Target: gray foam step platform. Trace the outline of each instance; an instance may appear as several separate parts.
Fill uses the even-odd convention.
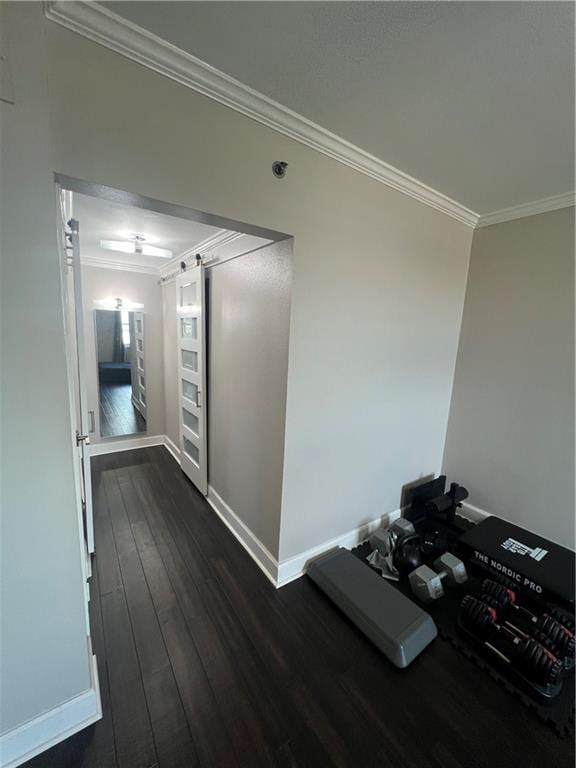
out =
[[[437,635],[436,626],[431,616],[389,584],[348,550],[338,547],[309,564],[307,575],[396,666],[402,668],[407,667]]]

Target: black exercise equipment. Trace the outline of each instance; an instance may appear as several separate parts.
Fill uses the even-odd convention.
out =
[[[555,543],[495,516],[490,516],[473,526],[460,537],[457,545],[460,556],[477,567],[492,574],[496,573],[510,580],[519,594],[543,604],[558,605],[573,615],[574,607],[576,558],[574,552]]]
[[[498,600],[487,594],[481,594],[476,597],[481,601],[495,610],[498,621],[514,632],[517,636],[525,638],[530,637],[539,643],[550,651],[562,661],[565,669],[571,669],[574,665],[574,659],[573,644],[567,643],[563,632],[560,636],[560,643],[553,637],[550,636],[536,627],[532,627],[529,634],[522,628],[506,619],[503,610],[502,605]]]
[[[419,534],[415,533],[404,536],[398,540],[395,546],[393,556],[393,564],[400,574],[406,574],[419,567],[422,562],[422,557],[421,550],[422,540]]]
[[[446,475],[442,475],[433,480],[415,487],[411,492],[411,506],[404,515],[409,520],[415,524],[426,518],[432,517],[444,522],[451,526],[455,523],[456,510],[461,507],[463,502],[469,495],[467,489],[455,483],[451,483],[449,491],[446,493]]]
[[[517,594],[514,590],[489,579],[485,579],[482,583],[481,590],[483,594],[490,597],[494,603],[493,607],[498,611],[500,617],[514,611],[519,618],[527,622],[533,630],[539,632],[540,641],[551,649],[556,649],[559,656],[566,657],[573,657],[575,650],[575,639],[573,631],[562,624],[554,617],[548,613],[538,616],[517,604]]]
[[[498,657],[506,664],[511,666],[533,684],[544,687],[556,687],[561,681],[564,665],[554,654],[531,637],[518,635],[512,629],[497,623],[497,612],[492,606],[477,598],[467,594],[463,599],[461,605],[460,620],[464,628],[476,637],[490,653]],[[493,644],[496,639],[500,640],[500,648]]]
[[[446,476],[442,475],[435,479],[421,484],[411,489],[409,499],[410,505],[404,513],[404,518],[411,522],[421,537],[420,549],[423,562],[432,562],[445,551],[454,551],[459,538],[465,530],[465,522],[462,526],[462,519],[456,517],[456,512],[461,503],[468,495],[467,490],[455,483],[451,483],[450,490],[446,493]]]

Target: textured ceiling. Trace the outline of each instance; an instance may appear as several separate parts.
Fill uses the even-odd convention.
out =
[[[136,2],[102,3],[114,11],[245,83],[481,214],[571,191],[574,187],[574,4],[566,2]]]
[[[195,222],[161,214],[151,211],[107,201],[99,198],[73,193],[73,216],[79,220],[81,258],[97,258],[106,261],[159,269],[166,265],[170,259],[117,252],[100,248],[100,239],[127,240],[130,233],[145,235],[152,245],[173,251],[173,258],[219,232],[224,230]]]

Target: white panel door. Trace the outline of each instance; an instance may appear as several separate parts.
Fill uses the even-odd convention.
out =
[[[204,269],[201,265],[190,269],[176,277],[177,309],[177,360],[179,388],[179,410],[181,465],[183,471],[203,494],[207,495],[207,431],[206,394],[206,338],[205,305],[205,280]]]
[[[88,552],[94,553],[94,533],[92,499],[92,490],[89,439],[90,432],[93,428],[90,423],[87,402],[85,379],[85,350],[84,319],[82,305],[82,293],[79,234],[79,222],[71,218],[67,223],[68,279],[67,315],[69,332],[67,341],[69,354],[73,355],[74,401],[75,411],[74,438],[79,460],[77,467],[79,472],[85,538]]]
[[[132,402],[145,420],[147,416],[146,387],[145,362],[144,343],[145,345],[144,314],[141,310],[132,312],[134,333],[133,339],[134,347],[134,365],[132,368]]]

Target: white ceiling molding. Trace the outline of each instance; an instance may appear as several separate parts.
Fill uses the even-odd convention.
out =
[[[44,4],[47,18],[146,67],[265,125],[374,179],[444,213],[474,229],[570,206],[575,204],[575,193],[568,193],[480,215],[450,198],[397,169],[237,80],[98,4],[84,1],[70,2],[63,0],[52,0]],[[169,263],[182,260],[183,254]],[[168,263],[161,271],[167,272]]]
[[[202,262],[205,266],[212,267],[238,257],[252,253],[275,241],[245,233],[222,230],[220,232],[184,252],[177,258],[162,266],[160,270],[161,283],[170,282],[181,270],[180,263],[184,260],[187,269],[194,265],[195,255],[203,256]]]
[[[147,266],[108,259],[88,256],[81,256],[81,265],[86,266],[145,274],[150,274],[158,276],[160,272],[159,268],[152,266]]]
[[[484,215],[480,215],[476,227],[483,227],[512,220],[573,206],[576,204],[576,194],[573,192],[551,197],[524,204],[495,211]]]
[[[177,82],[346,165],[471,227],[475,227],[479,217],[475,212],[298,114],[235,79],[96,3],[59,1],[45,2],[45,13],[48,19]]]
[[[240,232],[222,230],[222,231],[182,253],[180,259],[183,260],[188,260],[197,254],[203,257],[229,243],[248,236]]]
[[[222,229],[199,243],[184,251],[177,256],[164,263],[160,269],[160,274],[165,275],[171,273],[174,269],[180,267],[180,262],[184,261],[190,263],[197,254],[204,256],[210,251],[232,240],[242,237],[244,233],[235,232]]]

